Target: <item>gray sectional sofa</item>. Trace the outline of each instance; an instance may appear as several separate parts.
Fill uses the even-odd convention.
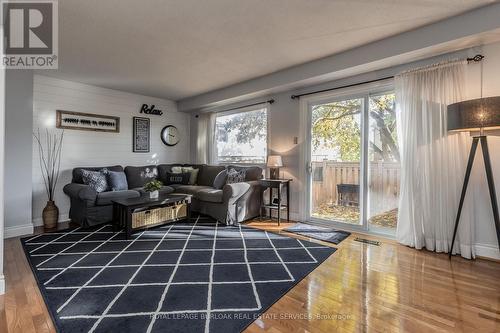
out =
[[[158,165],[142,166],[138,167],[132,166],[123,167],[118,165],[105,167],[84,167],[72,169],[72,182],[64,187],[64,192],[70,197],[71,205],[69,216],[72,221],[84,227],[112,222],[112,201],[119,198],[135,198],[147,194],[143,189],[144,184],[152,180],[163,181],[173,166],[190,166],[199,170],[196,185],[185,185],[175,184],[161,187],[160,193],[181,193],[193,195],[191,207],[192,211],[208,215],[226,224],[234,224],[259,216],[262,197],[259,179],[262,178],[262,168],[255,166],[228,166],[181,164],[162,164]],[[82,170],[98,171],[104,169],[112,171],[125,171],[129,190],[115,191],[107,191],[98,193],[89,186],[83,183]],[[226,168],[245,169],[245,182],[226,184],[220,189],[214,188],[214,181],[217,175]]]

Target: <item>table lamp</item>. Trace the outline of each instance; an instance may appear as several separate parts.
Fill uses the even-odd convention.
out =
[[[270,169],[270,179],[279,179],[279,168],[283,166],[282,159],[282,157],[278,155],[268,155],[267,165]]]
[[[498,243],[500,247],[500,219],[492,169],[485,130],[500,129],[500,96],[493,97],[474,99],[448,105],[447,110],[447,127],[450,132],[458,131],[479,132],[479,136],[472,132],[473,138],[460,199],[449,256],[451,258],[454,243],[462,210],[467,188],[478,144],[481,143],[486,174],[496,230]]]

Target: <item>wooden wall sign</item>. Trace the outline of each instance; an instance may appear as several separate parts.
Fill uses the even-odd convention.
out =
[[[133,152],[150,152],[150,119],[141,117],[133,117]]]
[[[62,129],[85,130],[89,131],[112,132],[119,133],[120,129],[120,119],[119,117],[85,113],[60,110],[56,110],[56,127]]]

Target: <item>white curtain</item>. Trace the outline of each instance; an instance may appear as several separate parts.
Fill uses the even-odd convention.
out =
[[[450,252],[454,226],[471,142],[469,133],[448,134],[446,126],[447,105],[462,100],[465,96],[465,79],[466,61],[452,61],[402,73],[395,78],[398,136],[401,153],[401,189],[398,217],[397,238],[400,243],[419,249],[424,248],[431,251],[442,252]],[[474,241],[474,226],[472,200],[465,200],[453,253],[459,253],[466,258],[475,258]]]
[[[203,113],[198,116],[197,121],[197,133],[196,156],[196,163],[201,164],[215,163],[217,159],[217,147],[215,137],[215,129],[216,113]]]

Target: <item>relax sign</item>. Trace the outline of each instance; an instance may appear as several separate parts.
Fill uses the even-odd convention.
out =
[[[155,105],[151,105],[151,107],[148,106],[148,104],[143,104],[140,110],[140,113],[148,114],[157,115],[161,116],[163,113],[163,111],[158,109],[155,109]]]

